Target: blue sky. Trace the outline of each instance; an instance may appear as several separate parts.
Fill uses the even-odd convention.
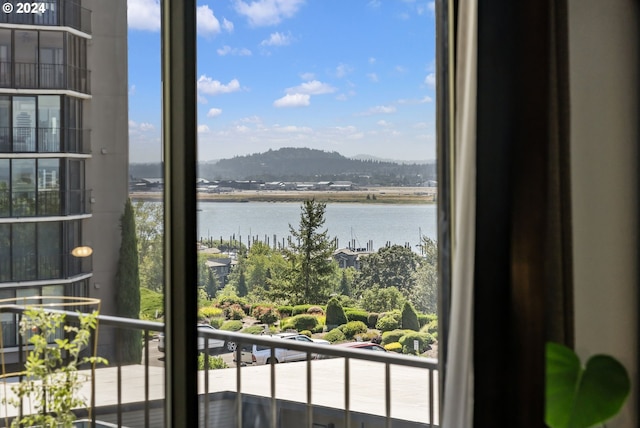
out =
[[[285,147],[305,147],[338,152],[346,156],[364,154],[397,160],[423,160],[435,158],[435,34],[434,1],[425,0],[199,0],[198,5],[198,147],[200,160],[213,160]],[[160,0],[128,0],[129,40],[129,116],[130,162],[151,162],[160,160]]]

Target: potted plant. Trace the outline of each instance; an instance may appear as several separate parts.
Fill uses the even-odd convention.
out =
[[[586,366],[582,367],[579,359],[575,352],[567,347],[556,343],[547,343],[546,350],[546,399],[545,422],[550,428],[587,428],[601,424],[613,417],[619,412],[628,397],[631,387],[630,379],[624,366],[613,357],[606,355],[594,355],[587,362]]]
[[[91,335],[97,327],[97,311],[85,314],[79,314],[78,324],[72,325],[65,323],[66,313],[54,311],[47,311],[39,307],[29,307],[25,311],[20,324],[20,334],[26,338],[30,347],[20,382],[11,387],[13,396],[4,399],[7,403],[20,409],[24,401],[31,405],[27,415],[22,415],[13,420],[12,426],[73,427],[76,416],[71,410],[87,406],[87,399],[78,393],[85,379],[78,370],[82,364],[108,363],[105,359],[94,356],[85,356],[83,350],[88,348]]]

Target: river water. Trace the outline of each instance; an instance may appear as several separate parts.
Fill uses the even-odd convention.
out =
[[[324,229],[327,229],[330,237],[338,239],[338,247],[365,248],[369,245],[373,251],[387,244],[409,244],[415,251],[421,236],[437,239],[436,224],[437,208],[436,204],[412,205],[329,203],[326,208]],[[210,202],[201,201],[198,205],[198,232],[200,238],[225,239],[235,239],[247,243],[248,239],[266,241],[273,245],[274,235],[277,243],[282,243],[289,235],[289,224],[297,228],[300,220],[301,204],[289,202],[246,202],[242,203]]]

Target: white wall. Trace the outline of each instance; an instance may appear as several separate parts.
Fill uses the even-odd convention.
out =
[[[631,373],[634,391],[622,413],[607,427],[634,427],[638,426],[638,244],[638,185],[639,101],[638,70],[639,55],[638,42],[638,2],[634,0],[569,0],[570,47],[572,175],[574,246],[576,348],[583,360],[596,353],[611,354],[620,360]]]

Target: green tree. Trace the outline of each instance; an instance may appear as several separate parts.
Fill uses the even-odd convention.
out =
[[[288,292],[291,303],[316,303],[326,300],[331,291],[332,279],[336,272],[337,267],[332,257],[334,248],[332,239],[328,238],[328,230],[320,231],[325,221],[324,217],[326,204],[312,200],[307,200],[302,203],[300,221],[297,229],[289,225],[291,237],[288,249],[285,250],[285,257],[289,263],[289,268],[287,274]]]
[[[384,288],[395,286],[402,292],[405,297],[409,297],[413,290],[415,283],[414,274],[420,263],[420,257],[409,248],[398,245],[394,245],[380,249],[377,253],[371,254],[364,259],[362,268],[360,272],[358,284],[358,289],[362,292],[376,285]]]
[[[237,293],[239,297],[245,297],[248,293],[248,291],[246,283],[245,275],[243,271],[241,271],[239,275],[238,283],[236,289],[237,287]]]
[[[415,286],[410,298],[416,309],[424,313],[437,314],[438,275],[437,264],[437,242],[424,236],[421,246],[421,251],[423,255],[423,261],[414,274]]]
[[[118,265],[116,275],[116,310],[118,316],[135,319],[139,319],[140,311],[140,285],[135,218],[133,207],[129,198],[125,204],[124,211],[120,219],[121,229],[121,242]],[[119,336],[118,357],[121,364],[140,364],[142,356],[142,347],[141,334],[139,330],[122,329],[118,331]]]
[[[151,290],[160,292],[164,292],[163,227],[163,208],[161,204],[152,202],[141,202],[135,204],[135,215],[136,233],[138,244],[139,265],[140,273],[140,285]]]
[[[402,323],[401,325],[403,329],[413,330],[414,331],[419,331],[420,327],[418,319],[418,315],[416,311],[413,307],[410,302],[405,302],[402,309]]]
[[[347,277],[347,273],[344,269],[342,272],[339,291],[340,294],[346,296],[351,296],[351,285]]]
[[[347,323],[348,321],[347,317],[344,310],[339,301],[336,297],[332,297],[327,303],[326,316],[326,325],[331,329]]]
[[[389,311],[400,308],[404,302],[404,298],[401,292],[395,287],[388,287],[384,288],[379,286],[373,286],[363,292],[360,301],[360,306],[367,311],[380,313]]]

